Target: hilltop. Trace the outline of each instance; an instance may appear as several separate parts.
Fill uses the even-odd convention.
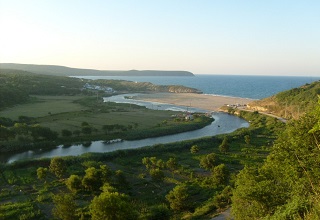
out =
[[[269,97],[249,103],[247,107],[252,110],[270,113],[284,118],[289,119],[293,118],[296,119],[305,113],[315,108],[318,100],[318,96],[320,93],[320,81],[316,81],[310,84],[306,84],[298,88],[294,88],[289,90],[278,93],[276,95]]]
[[[194,76],[194,74],[190,72],[186,71],[174,71],[152,70],[118,70],[120,71],[106,70],[84,69],[67,67],[63,66],[53,65],[43,65],[27,64],[5,63],[0,63],[0,69],[10,69],[21,70],[41,74],[47,75],[66,76]]]

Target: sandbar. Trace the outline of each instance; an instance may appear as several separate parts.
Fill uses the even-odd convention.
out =
[[[171,104],[179,106],[184,106],[198,108],[210,111],[219,111],[222,106],[232,105],[243,106],[255,100],[252,99],[233,97],[213,95],[207,94],[183,93],[149,93],[147,94],[140,94],[133,97],[134,99],[153,102],[164,103]]]

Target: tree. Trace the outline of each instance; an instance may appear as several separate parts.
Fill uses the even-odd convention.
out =
[[[251,139],[249,135],[246,135],[244,136],[245,142],[247,145],[250,145]]]
[[[188,210],[190,206],[189,201],[189,197],[188,190],[186,186],[181,184],[182,185],[178,185],[171,190],[166,196],[166,200],[169,202],[170,206],[170,208],[174,210],[175,211],[181,211]]]
[[[317,206],[319,199],[320,185],[320,150],[318,142],[320,136],[320,132],[317,128],[320,118],[320,110],[318,106],[314,112],[305,115],[297,120],[293,120],[287,123],[285,131],[280,134],[272,148],[271,152],[261,167],[245,167],[238,175],[235,184],[235,188],[232,199],[232,212],[236,219],[260,219],[268,217],[274,219],[302,219],[306,216],[313,216],[308,219],[319,219],[319,206]]]
[[[77,193],[80,189],[81,191],[82,185],[82,179],[77,175],[71,175],[66,181],[66,185],[69,190],[74,193]]]
[[[0,140],[6,140],[6,141],[10,138],[14,137],[15,136],[13,132],[9,129],[4,126],[3,127],[0,123]]]
[[[85,188],[86,189],[90,191],[94,191],[99,190],[99,189],[103,184],[103,182],[101,176],[101,172],[100,170],[93,167],[91,167],[85,170],[85,175],[82,180],[82,184]]]
[[[74,130],[73,133],[75,136],[79,136],[81,133],[81,131],[79,130]]]
[[[49,167],[50,172],[51,172],[57,176],[57,177],[61,179],[66,171],[66,166],[65,162],[62,158],[58,157],[55,157],[51,159]]]
[[[39,167],[37,170],[37,175],[38,179],[42,180],[45,179],[48,173],[48,169],[43,167]]]
[[[86,127],[89,126],[89,123],[87,122],[82,122],[81,125],[82,127]]]
[[[163,171],[158,168],[153,168],[155,169],[151,169],[149,172],[149,173],[151,177],[154,181],[163,181],[165,176]]]
[[[124,187],[128,186],[128,182],[123,172],[124,171],[119,170],[118,169],[115,173],[116,180],[118,184],[120,187]]]
[[[197,145],[193,145],[190,150],[191,153],[194,154],[198,153],[199,151],[199,147]]]
[[[88,126],[84,126],[84,128],[83,126],[81,130],[83,134],[85,134],[90,135],[92,132],[92,128]]]
[[[35,139],[33,140],[43,139],[50,140],[54,140],[58,137],[58,133],[53,131],[49,128],[40,126],[41,125],[33,125],[31,128],[31,136]]]
[[[104,183],[104,184],[101,188],[102,192],[109,192],[109,193],[113,192],[117,192],[117,189],[112,186],[108,183]]]
[[[147,217],[148,220],[169,220],[171,215],[171,212],[165,204],[160,204],[162,205],[156,205],[158,206],[151,207],[149,215]]]
[[[214,195],[213,204],[219,209],[223,209],[227,207],[231,202],[232,190],[231,186],[226,186],[221,193],[215,196]]]
[[[65,137],[71,137],[72,136],[72,132],[70,130],[64,129],[61,131],[62,136]]]
[[[138,219],[138,214],[134,209],[130,203],[129,198],[127,195],[121,193],[115,192],[103,192],[98,196],[94,197],[89,207],[92,218],[92,220],[121,220],[125,219],[129,220]]]
[[[25,123],[15,123],[13,127],[13,131],[17,134],[21,135],[25,135],[28,134],[29,130],[29,128],[27,124]]]
[[[219,147],[220,152],[223,153],[227,153],[229,150],[229,146],[227,137],[225,136],[220,146]]]
[[[75,220],[79,218],[76,215],[76,209],[77,207],[74,201],[74,197],[70,194],[58,194],[53,196],[53,201],[54,207],[52,211],[53,216],[58,219],[67,220]]]
[[[157,163],[157,158],[155,157],[144,157],[142,160],[142,162],[146,167],[148,170],[158,168]]]
[[[106,165],[100,165],[101,180],[103,183],[108,182],[111,178],[112,172],[110,168]]]
[[[229,173],[228,169],[225,164],[221,164],[219,165],[214,167],[212,171],[212,179],[214,184],[218,186],[219,185],[226,185],[228,181]]]
[[[206,169],[206,170],[210,170],[215,166],[218,164],[218,158],[216,154],[215,153],[211,153],[201,158],[200,163],[200,167]]]
[[[164,177],[165,177],[163,172],[162,169],[165,168],[165,164],[163,160],[159,159],[158,161],[156,157],[144,157],[142,160],[142,162],[146,167],[149,172],[150,175],[153,180],[158,181],[163,181]]]
[[[174,171],[178,168],[178,163],[176,158],[168,158],[170,159],[166,162],[166,166],[169,170]]]
[[[231,107],[229,107],[227,111],[228,111],[229,114],[234,114],[235,113],[235,109]]]

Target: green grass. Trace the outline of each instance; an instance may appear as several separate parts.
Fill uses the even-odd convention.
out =
[[[17,120],[19,116],[38,117],[42,117],[46,116],[50,113],[53,114],[57,114],[65,112],[69,112],[86,110],[89,108],[73,102],[84,97],[80,96],[33,96],[33,101],[26,104],[22,104],[0,111],[0,117],[5,117],[10,118],[14,120]]]
[[[169,119],[172,113],[168,111],[155,111],[144,108],[130,108],[130,106],[126,106],[125,108],[115,107],[110,107],[110,110],[102,110],[98,108],[92,108],[92,106],[85,106],[86,103],[80,104],[82,102],[78,100],[87,99],[82,96],[34,96],[35,100],[31,103],[23,104],[4,110],[0,112],[0,117],[5,117],[10,118],[13,120],[17,120],[19,116],[23,116],[34,117],[37,123],[38,123],[42,126],[48,127],[53,130],[59,132],[63,129],[67,129],[72,131],[77,129],[81,131],[81,122],[88,122],[91,127],[101,131],[102,125],[118,124],[126,126],[131,125],[138,124],[139,129],[144,129],[152,127],[161,122]],[[88,100],[88,104],[92,105],[91,100]]]

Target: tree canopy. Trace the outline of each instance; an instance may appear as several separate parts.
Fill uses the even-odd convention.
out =
[[[259,218],[284,219],[304,218],[312,216],[310,219],[320,219],[319,209],[320,177],[320,148],[319,144],[320,138],[320,131],[319,127],[320,117],[320,111],[319,104],[316,110],[297,120],[291,121],[287,126],[285,130],[279,137],[275,143],[271,152],[264,164],[260,167],[245,167],[239,174],[236,183],[233,198],[233,212],[236,219],[255,219]]]

